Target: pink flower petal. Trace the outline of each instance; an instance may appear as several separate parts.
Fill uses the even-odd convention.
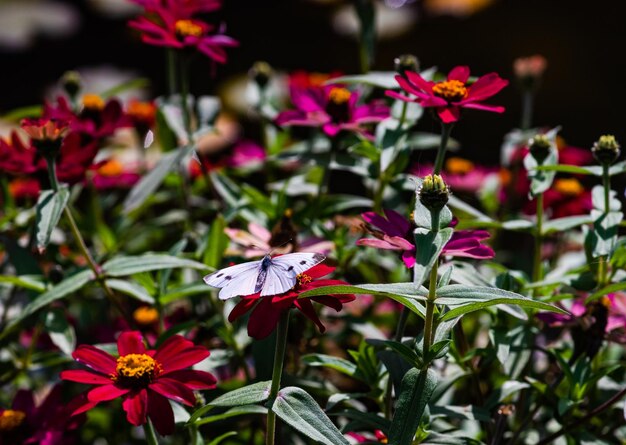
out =
[[[190,341],[179,335],[174,335],[166,340],[158,349],[153,358],[162,365],[164,374],[181,369],[186,368],[205,359],[210,354],[208,350],[201,346],[196,346]]]
[[[121,388],[113,384],[99,386],[89,391],[87,395],[89,401],[94,402],[99,402],[111,400],[122,396],[126,394],[130,391],[129,389]]]
[[[80,383],[102,385],[108,385],[112,383],[111,378],[105,376],[82,370],[65,370],[60,373],[61,379],[66,380],[72,381]]]
[[[149,389],[156,392],[169,399],[191,406],[195,405],[195,397],[193,391],[184,384],[178,381],[165,377],[160,377],[149,385]]]
[[[127,420],[133,425],[140,426],[146,423],[146,419],[148,404],[148,397],[146,388],[139,391],[128,394],[124,399],[122,404],[123,408],[127,415]]]
[[[173,379],[182,383],[187,387],[194,390],[198,390],[211,389],[215,388],[217,381],[215,377],[209,372],[194,370],[181,370],[172,372],[167,375],[167,379]]]
[[[165,436],[173,434],[175,430],[175,421],[172,407],[166,398],[153,391],[148,391],[148,414],[154,425],[158,433]]]
[[[465,84],[469,78],[470,74],[470,70],[468,66],[457,66],[450,71],[447,77],[448,80],[457,80]]]
[[[103,374],[108,375],[114,373],[116,369],[116,360],[109,354],[90,345],[80,345],[74,352],[72,355],[75,360]]]
[[[143,336],[140,331],[126,331],[119,335],[117,342],[119,355],[122,356],[129,354],[145,354],[146,350],[143,340]]]

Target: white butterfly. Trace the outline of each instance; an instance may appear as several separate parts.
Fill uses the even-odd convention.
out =
[[[219,299],[224,300],[237,296],[250,295],[259,292],[261,296],[278,295],[291,289],[296,285],[297,275],[320,263],[325,259],[324,255],[317,253],[291,253],[272,258],[270,253],[261,260],[243,263],[219,270],[204,277],[205,283],[216,288],[220,288]]]

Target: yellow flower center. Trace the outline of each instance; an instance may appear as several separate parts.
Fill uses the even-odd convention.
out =
[[[150,325],[154,323],[159,320],[159,315],[158,311],[154,308],[144,306],[140,307],[133,312],[133,317],[136,322],[141,325]]]
[[[100,110],[104,109],[105,105],[105,101],[99,95],[95,94],[85,94],[82,99],[82,102],[85,109],[94,110]]]
[[[98,173],[103,176],[117,176],[123,173],[123,166],[121,162],[115,159],[111,159],[104,164],[98,168]]]
[[[4,411],[0,415],[0,432],[10,431],[15,429],[21,425],[27,415],[23,412],[18,410],[13,410],[9,409]]]
[[[191,20],[186,19],[184,20],[180,20],[176,21],[175,26],[176,33],[180,36],[184,37],[189,36],[193,36],[197,37],[201,36],[203,32],[203,27]]]
[[[125,387],[140,388],[145,387],[153,381],[154,377],[158,376],[162,371],[162,366],[150,356],[146,354],[128,354],[117,358],[116,375],[111,376],[113,380]]]
[[[570,196],[580,196],[584,192],[584,188],[579,181],[573,178],[569,178],[567,179],[557,179],[554,184],[555,190],[565,195]]]
[[[470,161],[462,158],[456,157],[451,157],[446,161],[446,165],[445,169],[448,173],[455,174],[464,174],[468,173],[474,169],[474,164]]]
[[[345,88],[336,87],[338,88],[332,88],[329,93],[329,100],[335,104],[340,105],[347,103],[350,99],[351,95],[350,91]]]
[[[127,113],[133,118],[140,121],[149,121],[153,119],[155,114],[155,107],[151,102],[132,101],[128,106]]]
[[[455,102],[460,101],[464,99],[468,96],[468,91],[464,83],[458,80],[446,80],[448,81],[439,82],[433,86],[433,93],[438,96],[450,102]]]
[[[298,275],[297,276],[298,285],[301,286],[305,285],[313,281],[312,277],[306,274],[302,273]]]

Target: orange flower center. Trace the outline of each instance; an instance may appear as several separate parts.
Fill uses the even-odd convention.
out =
[[[123,166],[121,162],[115,159],[111,159],[98,168],[98,173],[103,176],[118,176],[123,173]]]
[[[450,102],[455,102],[460,101],[464,99],[468,96],[468,91],[464,83],[458,80],[446,80],[448,81],[439,82],[433,86],[433,93],[438,96]]]
[[[554,184],[555,190],[564,195],[569,196],[580,196],[584,192],[584,188],[579,181],[573,178],[569,178],[567,179],[557,179]]]
[[[128,354],[117,358],[116,375],[111,376],[113,380],[125,387],[139,388],[144,387],[153,381],[154,377],[158,376],[162,371],[162,365],[147,354]]]
[[[338,88],[332,88],[329,93],[329,100],[337,105],[342,105],[348,102],[351,97],[351,93],[348,89],[344,88],[336,87]]]
[[[302,286],[307,284],[313,281],[312,277],[306,274],[302,273],[298,275],[297,276],[297,281],[299,286]]]
[[[20,426],[23,422],[26,416],[26,414],[22,411],[9,409],[4,411],[0,414],[0,432],[4,432],[13,430]]]
[[[128,106],[127,113],[133,118],[140,121],[150,121],[154,118],[155,112],[155,107],[153,103],[147,102],[135,101],[131,101]]]
[[[105,105],[105,101],[99,95],[95,94],[85,94],[82,99],[82,102],[85,109],[94,110],[100,111],[100,110],[104,109]]]
[[[474,164],[470,161],[462,158],[456,157],[451,157],[446,161],[446,165],[445,170],[449,173],[454,174],[458,174],[460,175],[468,173],[474,169]]]
[[[158,321],[159,317],[158,311],[154,308],[144,306],[140,307],[133,312],[133,317],[136,322],[141,325],[150,325]]]
[[[175,26],[176,33],[180,36],[184,37],[189,36],[193,36],[197,37],[201,36],[203,32],[203,27],[191,20],[186,19],[184,20],[180,20],[176,21]]]

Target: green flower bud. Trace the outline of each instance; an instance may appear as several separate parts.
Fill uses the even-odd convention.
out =
[[[537,162],[540,164],[546,159],[549,154],[551,146],[551,143],[547,136],[542,134],[540,134],[535,136],[529,140],[529,148],[530,152]]]
[[[419,70],[419,62],[416,56],[409,54],[404,54],[399,56],[394,59],[394,68],[401,76],[405,77],[405,71],[418,72]]]
[[[249,72],[250,78],[255,81],[259,88],[264,89],[268,84],[272,76],[273,72],[272,68],[267,62],[263,61],[257,61],[252,67]]]
[[[429,175],[424,178],[421,187],[418,192],[418,197],[421,203],[428,209],[437,211],[442,209],[448,201],[450,193],[449,187],[443,180],[441,176],[437,175]]]
[[[621,152],[619,143],[618,143],[613,135],[603,135],[594,144],[592,148],[592,152],[596,160],[601,164],[611,165],[619,157]]]
[[[75,71],[68,71],[62,76],[61,81],[63,88],[70,98],[74,99],[82,87],[81,77],[79,73]]]

